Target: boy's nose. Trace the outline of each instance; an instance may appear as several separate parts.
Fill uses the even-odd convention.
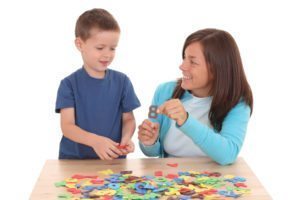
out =
[[[106,52],[102,55],[106,58],[111,58],[112,54],[111,52]]]

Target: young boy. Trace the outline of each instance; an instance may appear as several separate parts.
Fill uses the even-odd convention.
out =
[[[75,45],[80,52],[83,60],[83,67],[79,69],[61,81],[58,91],[56,105],[56,112],[61,114],[61,127],[63,134],[60,144],[59,159],[93,159],[100,158],[104,160],[111,160],[120,157],[124,157],[129,153],[134,151],[134,145],[131,138],[135,130],[135,119],[132,111],[141,105],[135,93],[132,85],[128,77],[124,74],[114,70],[108,69],[109,64],[113,61],[120,34],[120,29],[118,24],[111,14],[103,9],[93,9],[85,12],[78,18],[75,31]]]

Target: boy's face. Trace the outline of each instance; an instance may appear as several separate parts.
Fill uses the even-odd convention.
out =
[[[81,53],[83,58],[84,66],[88,71],[91,75],[95,75],[95,76],[103,74],[109,65],[113,61],[115,54],[115,50],[119,41],[119,37],[120,33],[116,31],[102,31],[98,29],[92,29],[90,32],[90,36],[85,42],[80,38],[76,38],[75,42],[76,46]]]

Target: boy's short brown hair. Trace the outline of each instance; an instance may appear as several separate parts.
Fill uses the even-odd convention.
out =
[[[117,22],[111,14],[107,11],[103,9],[99,8],[96,8],[89,10],[80,15],[76,23],[75,32],[75,37],[79,37],[84,41],[90,37],[90,30],[94,28],[95,28],[106,31],[115,31],[120,32],[120,30],[119,26]]]

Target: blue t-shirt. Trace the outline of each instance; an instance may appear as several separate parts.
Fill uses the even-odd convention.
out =
[[[140,103],[136,95],[132,84],[128,77],[124,74],[115,70],[107,69],[103,79],[97,79],[90,76],[83,67],[76,71],[61,81],[57,94],[56,107],[55,111],[59,113],[62,108],[74,108],[75,112],[75,124],[84,130],[99,135],[107,137],[116,142],[120,142],[122,134],[122,113],[129,112],[140,106]],[[92,159],[99,158],[92,147],[77,143],[63,136],[60,143],[59,159]]]

